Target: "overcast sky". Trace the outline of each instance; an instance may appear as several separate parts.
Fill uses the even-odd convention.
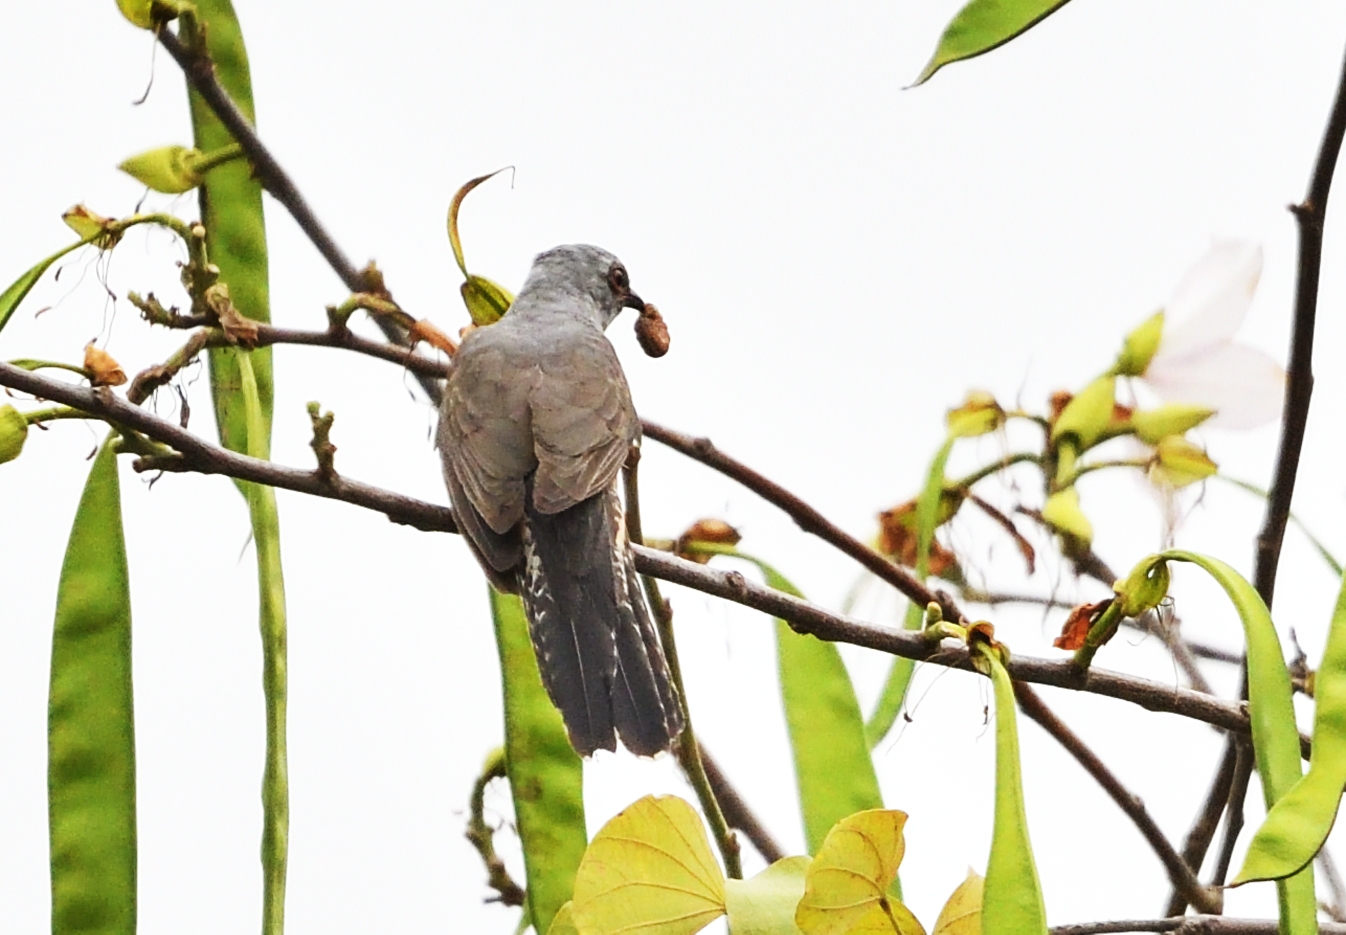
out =
[[[1266,270],[1241,338],[1284,361],[1296,250],[1288,203],[1302,199],[1346,42],[1346,7],[1336,3],[1078,1],[1009,46],[907,91],[959,3],[407,3],[387,5],[240,0],[261,133],[354,261],[377,260],[402,306],[453,331],[466,321],[443,228],[447,201],[465,180],[509,164],[518,170],[475,191],[461,214],[469,267],[517,289],[534,254],[559,242],[595,242],[622,257],[640,294],[663,309],[674,343],[665,359],[643,357],[624,318],[611,329],[642,416],[713,440],[798,493],[857,536],[872,536],[878,511],[913,496],[942,435],[943,413],[974,386],[1038,410],[1052,389],[1075,389],[1109,366],[1124,334],[1161,305],[1214,237],[1261,242]],[[279,494],[290,617],[291,931],[512,931],[516,912],[482,904],[485,873],[461,834],[472,778],[502,733],[495,653],[480,573],[460,541],[392,526],[377,514]],[[142,932],[244,932],[258,926],[262,713],[253,562],[242,499],[225,479],[169,475],[152,488],[123,463],[123,493],[133,588]],[[130,153],[191,139],[181,78],[173,61],[104,2],[17,4],[0,33],[0,120],[7,142],[0,184],[0,281],[70,240],[59,214],[78,201],[107,216],[131,214],[145,190],[113,168]],[[28,933],[47,925],[45,710],[52,607],[64,545],[98,431],[68,422],[38,435],[0,480],[0,929]],[[928,926],[969,865],[984,871],[990,829],[993,735],[984,725],[985,683],[922,668],[907,723],[876,755],[887,805],[911,812],[903,877],[910,906]],[[673,590],[690,700],[705,742],[789,850],[804,847],[775,685],[771,622],[757,614]],[[431,441],[434,415],[397,367],[333,352],[283,348],[276,353],[275,460],[309,466],[307,400],[332,408],[343,474],[445,503]],[[1161,869],[1121,814],[1037,728],[1025,727],[1026,797],[1051,922],[1154,915],[1167,897]],[[128,289],[175,297],[179,248],[165,233],[134,232],[108,260],[80,253],[42,283],[0,337],[0,356],[75,359],[95,336],[131,372],[164,358],[175,337],[148,331],[124,298]],[[702,515],[721,516],[815,601],[838,607],[859,571],[739,487],[650,443],[642,475],[647,534],[673,536]],[[1044,692],[1180,841],[1208,783],[1221,742],[1213,731],[1107,700]],[[1316,389],[1296,507],[1333,548],[1346,551],[1338,424],[1345,398],[1341,216],[1329,216],[1319,324]],[[316,328],[345,290],[279,206],[267,201],[275,321]],[[1081,487],[1105,559],[1124,569],[1162,542],[1162,504],[1134,480],[1098,478]],[[1275,608],[1316,662],[1337,584],[1292,530]],[[1213,484],[1176,535],[1248,572],[1261,506],[1246,494]],[[591,828],[648,791],[686,791],[669,759],[644,763],[621,753],[585,767]],[[1025,583],[1010,544],[972,523],[954,529],[955,542],[993,584],[1080,599],[1102,594],[1050,563]],[[1266,485],[1277,432],[1272,425],[1246,433],[1207,431],[1201,438],[1230,474]],[[1195,636],[1237,648],[1238,621],[1193,574],[1177,576],[1177,607]],[[1155,643],[1129,636],[1101,653],[1099,664],[1174,683],[1175,671]],[[1004,607],[988,614],[1015,652],[1048,655],[1054,621]],[[848,651],[867,710],[887,661]],[[1274,916],[1271,887],[1229,893],[1229,912]],[[204,369],[191,386],[194,430],[213,437]],[[873,585],[858,611],[893,623],[901,605]],[[962,468],[996,456],[995,441],[956,454]],[[194,196],[146,200],[194,217]],[[509,799],[497,789],[488,804],[503,819]],[[1228,693],[1234,676],[1213,667],[1211,677]]]

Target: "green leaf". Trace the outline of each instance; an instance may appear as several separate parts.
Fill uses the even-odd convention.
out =
[[[1322,659],[1314,678],[1315,715],[1310,770],[1272,807],[1251,842],[1243,867],[1232,884],[1287,877],[1306,867],[1321,848],[1334,824],[1346,782],[1346,580],[1342,583]]]
[[[645,796],[606,823],[588,847],[576,877],[571,912],[576,927],[581,933],[640,933],[644,935],[691,935],[725,913],[725,879],[712,853],[702,820],[690,804],[674,796]]]
[[[1281,647],[1267,607],[1253,587],[1226,563],[1200,554],[1179,550],[1170,550],[1159,554],[1162,559],[1188,562],[1198,565],[1219,583],[1236,608],[1245,631],[1249,708],[1254,752],[1268,812],[1302,777],[1298,730],[1293,709],[1290,679]],[[1280,931],[1286,935],[1311,935],[1317,931],[1317,908],[1312,867],[1277,883],[1280,911]]]
[[[48,732],[49,764],[48,774],[53,932],[132,935],[136,928],[136,877],[137,869],[134,732],[131,669],[131,619],[129,583],[114,446],[105,442],[94,461],[76,514],[59,581],[52,650]]]
[[[930,551],[937,525],[955,515],[940,516],[945,499],[946,466],[954,443],[960,435],[952,431],[932,460],[916,509],[918,542],[915,575],[922,581],[927,577]],[[902,657],[895,657],[876,705],[865,725],[866,739],[871,748],[877,746],[890,731],[901,710],[914,668],[914,660]],[[922,627],[925,609],[909,602],[904,618],[904,629],[917,631]]]
[[[915,85],[922,84],[945,65],[980,55],[1008,42],[1045,18],[1065,4],[1066,0],[971,0],[959,12],[946,28],[931,59],[916,80]]]
[[[810,853],[817,851],[835,823],[855,812],[882,807],[883,802],[852,683],[835,644],[794,632],[784,620],[775,619],[781,690],[799,790],[801,812]],[[723,551],[756,564],[770,587],[798,597],[804,597],[792,583],[767,563],[729,548]]]
[[[465,282],[461,284],[460,291],[473,323],[478,326],[485,326],[496,322],[507,312],[513,301],[513,295],[497,283],[484,277],[468,274]]]
[[[0,331],[4,328],[18,306],[49,267],[62,257],[84,245],[100,234],[95,234],[91,237],[65,247],[41,261],[22,275],[0,295]]]
[[[1011,681],[998,652],[984,642],[978,641],[972,644],[979,667],[988,673],[993,685],[996,725],[996,784],[993,835],[984,886],[982,935],[1044,935],[1047,931],[1045,908],[1030,842],[1023,793],[1014,693]]]
[[[451,201],[448,211],[447,227],[451,248],[457,264],[464,276],[470,278],[466,265],[458,229],[458,217],[463,201],[468,194],[477,187],[507,169],[502,168],[488,174],[471,179],[458,190]]]
[[[490,598],[503,681],[507,770],[524,858],[529,909],[537,931],[547,932],[560,908],[570,899],[587,840],[582,790],[582,763],[570,744],[562,719],[542,685],[523,607],[519,597],[490,591]]]
[[[805,880],[806,888],[795,915],[795,922],[804,935],[924,935],[924,929],[899,900],[889,894],[904,854],[903,829],[908,815],[896,810],[873,809],[848,816],[831,829],[808,869]]]
[[[727,913],[732,935],[798,935],[799,931],[795,921],[797,907],[804,894],[806,873],[812,862],[809,857],[795,856],[780,859],[749,880],[725,880]]]

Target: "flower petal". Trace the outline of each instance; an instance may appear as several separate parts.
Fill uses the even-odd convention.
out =
[[[1183,355],[1232,338],[1245,318],[1262,269],[1262,251],[1260,245],[1245,241],[1227,240],[1216,242],[1208,252],[1189,269],[1165,309],[1167,323],[1160,344],[1159,354]]]
[[[1153,362],[1143,378],[1165,401],[1197,404],[1216,410],[1216,415],[1205,424],[1212,427],[1231,429],[1247,429],[1272,421],[1280,415],[1285,386],[1285,371],[1264,352],[1242,344],[1227,343],[1182,356],[1160,354]]]

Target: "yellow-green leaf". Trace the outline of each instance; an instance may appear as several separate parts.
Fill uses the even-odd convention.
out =
[[[898,931],[903,935],[924,935],[924,931],[901,902],[888,893],[904,854],[903,828],[908,815],[896,810],[872,809],[844,818],[830,831],[807,871],[805,892],[794,919],[804,935],[843,935],[856,932]]]
[[[577,928],[582,933],[638,932],[642,935],[692,935],[725,912],[726,895],[724,877],[712,854],[702,821],[690,804],[675,796],[645,796],[611,819],[595,836],[586,851],[575,880],[572,915]]]
[[[1067,0],[971,0],[960,11],[945,29],[934,54],[914,84],[922,84],[946,64],[978,56],[1008,42],[1048,16],[1064,4]]]
[[[981,917],[984,883],[984,878],[970,869],[967,877],[953,892],[941,910],[931,935],[981,935],[982,922]]]
[[[998,652],[982,641],[972,644],[980,666],[991,678],[994,693],[996,726],[996,784],[993,834],[984,887],[982,926],[984,935],[1045,935],[1047,928],[1045,908],[1029,837],[1023,791],[1014,694],[1011,681]]]
[[[572,917],[572,903],[568,901],[556,912],[551,924],[546,931],[548,935],[581,935]]]
[[[795,923],[796,909],[805,891],[805,877],[811,862],[809,857],[796,856],[780,859],[749,880],[726,880],[726,905],[730,928],[734,935],[797,935],[799,930]]]

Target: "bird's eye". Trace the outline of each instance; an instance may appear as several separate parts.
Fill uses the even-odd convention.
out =
[[[629,278],[626,270],[620,265],[614,265],[610,270],[608,276],[609,283],[613,291],[619,293],[623,293],[629,290]]]

